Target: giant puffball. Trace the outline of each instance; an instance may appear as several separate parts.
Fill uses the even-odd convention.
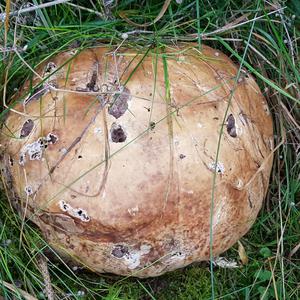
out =
[[[205,45],[199,50],[198,46],[188,44],[138,50],[121,48],[115,50],[106,46],[73,50],[61,53],[40,65],[15,97],[1,131],[2,175],[9,198],[18,211],[36,224],[49,244],[62,255],[95,271],[142,277],[156,276],[192,263],[210,259],[210,243],[214,258],[235,244],[250,228],[257,216],[267,191],[273,156],[273,133],[271,116],[262,93],[251,75],[242,71],[237,81],[238,67],[224,54]]]

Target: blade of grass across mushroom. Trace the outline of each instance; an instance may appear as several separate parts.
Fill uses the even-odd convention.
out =
[[[29,217],[27,218],[26,222],[28,222],[38,213],[44,209],[62,193],[68,189],[74,184],[83,178],[92,171],[96,169],[98,167],[105,163],[104,159],[86,171],[84,173],[68,184],[64,185],[59,191],[50,198],[45,201],[45,203],[42,207],[36,208],[35,212]],[[203,96],[208,94],[215,90],[216,90],[223,87],[224,83],[220,83],[222,84],[216,86],[200,95],[191,99],[182,105],[177,108],[173,110],[170,110],[170,115],[174,114],[175,113],[179,110],[189,105]],[[151,128],[151,126],[149,123],[149,127],[145,129],[145,130],[135,137],[130,141],[120,148],[111,154],[109,158],[111,158],[115,155],[116,155],[121,151],[122,151],[127,147],[138,140],[146,134],[148,133]],[[156,124],[158,124],[168,119],[169,114],[163,117],[156,122]],[[230,78],[228,81],[232,80]]]
[[[153,110],[154,106],[154,101],[156,93],[157,79],[157,74],[158,56],[158,52],[159,48],[157,46],[156,48],[155,55],[152,51],[152,65],[154,77],[153,80],[154,80],[153,85],[153,89],[151,103],[149,119],[148,125],[150,130],[151,130],[151,124],[152,126],[154,123],[154,127],[155,126],[155,122],[152,121]]]
[[[219,157],[221,148],[221,143],[222,137],[224,130],[223,124],[226,124],[226,121],[230,106],[235,90],[237,87],[241,72],[245,59],[254,28],[257,12],[254,19],[252,23],[247,42],[240,64],[237,74],[235,78],[234,83],[229,96],[228,101],[222,122],[222,125],[220,129],[216,151],[215,163],[212,181],[211,203],[210,206],[210,240],[210,261],[211,283],[211,298],[214,299],[214,281],[213,258],[214,260],[213,251],[213,230],[212,226],[213,222],[213,213],[215,197],[216,186],[217,174],[217,166],[219,161]]]
[[[164,76],[165,94],[164,98],[165,100],[167,124],[168,126],[169,151],[169,171],[167,187],[166,191],[164,204],[163,209],[161,216],[162,218],[166,207],[169,195],[173,181],[174,173],[174,135],[173,120],[173,116],[174,110],[172,113],[171,101],[170,86],[167,57],[165,53],[163,53],[162,56],[163,68]],[[175,109],[176,113],[177,109]]]

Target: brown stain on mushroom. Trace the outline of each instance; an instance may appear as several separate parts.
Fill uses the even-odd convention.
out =
[[[231,114],[229,114],[227,118],[227,122],[226,129],[227,127],[227,132],[231,137],[236,138],[237,136],[237,131],[235,125],[235,119],[233,115]]]
[[[127,135],[123,127],[119,124],[113,123],[110,130],[111,140],[115,143],[122,143],[126,141],[127,137]]]
[[[108,108],[108,113],[117,119],[124,115],[125,113],[128,109],[128,101],[130,101],[131,97],[131,95],[129,90],[127,87],[121,86],[121,92],[119,92],[117,91],[113,96],[110,104]]]
[[[20,138],[24,138],[28,136],[31,132],[34,126],[34,122],[30,119],[29,119],[27,120],[26,120],[22,127],[20,134]]]

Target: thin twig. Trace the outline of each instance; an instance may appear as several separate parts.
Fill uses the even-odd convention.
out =
[[[260,52],[253,46],[250,44],[249,43],[249,48],[252,50],[259,56],[274,69],[276,70],[278,68],[273,64]]]
[[[48,266],[46,257],[41,254],[39,256],[38,254],[37,260],[39,268],[42,274],[45,286],[45,292],[48,300],[53,300],[55,299],[55,295],[53,290],[50,276]]]
[[[101,13],[95,10],[84,7],[76,4],[70,3],[66,3],[67,5],[77,8],[81,10],[84,10],[94,14],[102,18],[103,19],[104,19],[104,15]]]
[[[9,16],[16,16],[20,14],[26,13],[37,10],[43,8],[49,7],[60,4],[65,3],[70,1],[72,0],[56,0],[51,2],[50,2],[32,6],[16,11],[12,12],[9,13]],[[6,18],[6,13],[2,13],[1,15],[0,13],[0,21],[2,21],[3,22]]]
[[[219,34],[224,32],[244,25],[263,18],[267,15],[267,16],[270,15],[277,13],[280,11],[284,10],[286,7],[286,6],[273,11],[272,11],[265,15],[265,14],[254,18],[237,24],[230,26],[226,25],[221,28],[218,29],[211,32],[201,34],[200,36],[203,38],[211,35]],[[196,36],[199,34],[192,34],[189,36]]]

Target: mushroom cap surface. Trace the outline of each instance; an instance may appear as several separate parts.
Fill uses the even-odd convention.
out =
[[[3,174],[6,179],[6,187],[16,208],[23,214],[26,206],[26,216],[38,225],[47,241],[57,251],[97,272],[105,272],[142,277],[156,276],[194,262],[210,259],[210,240],[212,239],[213,256],[217,256],[229,248],[249,230],[256,218],[266,194],[272,163],[273,135],[272,120],[265,100],[256,82],[250,75],[242,73],[239,80],[235,81],[238,68],[225,54],[204,45],[200,52],[193,44],[162,49],[134,50],[122,48],[115,52],[106,46],[76,51],[62,52],[36,69],[38,74],[21,89],[13,111],[9,112],[1,132]],[[213,179],[215,170],[215,184],[213,190]],[[210,225],[213,234],[210,238]]]

